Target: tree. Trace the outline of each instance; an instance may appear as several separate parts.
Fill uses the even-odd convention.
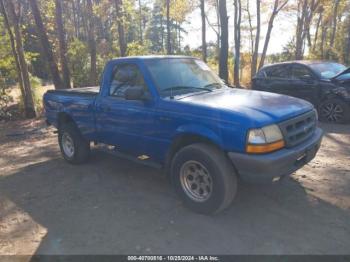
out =
[[[19,80],[23,81],[24,96],[25,116],[28,118],[32,118],[36,117],[36,113],[34,103],[30,81],[30,78],[27,63],[25,58],[24,51],[22,43],[22,34],[20,28],[20,13],[16,13],[14,2],[10,0],[7,5],[9,16],[11,19],[15,34],[16,50],[18,56],[19,68],[22,76]],[[3,8],[4,7],[3,0],[1,4]],[[6,15],[5,7],[4,9],[4,14]]]
[[[206,22],[205,5],[205,0],[200,0],[201,19],[202,25],[202,57],[203,61],[207,62],[207,52],[206,35]]]
[[[220,34],[221,36],[220,40],[221,42],[220,48],[219,63],[219,75],[224,81],[228,82],[228,68],[227,64],[228,60],[228,20],[226,4],[226,0],[219,0],[219,10],[221,26],[220,28],[221,32]]]
[[[157,53],[165,51],[164,50],[164,32],[163,19],[162,10],[163,4],[159,1],[161,0],[158,0],[153,3],[152,13],[149,25],[146,32],[146,38],[149,40],[150,44],[150,51],[153,52]]]
[[[118,30],[119,44],[120,54],[122,57],[126,56],[127,47],[125,39],[124,20],[123,4],[122,0],[115,0],[116,13],[117,17],[117,26]]]
[[[319,29],[323,18],[323,12],[324,10],[322,6],[320,6],[317,11],[319,15],[316,25],[316,27],[314,39],[312,46],[312,52],[315,52],[316,48],[317,43],[318,44],[317,40],[318,40]]]
[[[307,39],[309,48],[311,48],[310,25],[315,12],[320,2],[319,0],[310,0],[312,1],[304,0],[300,0],[298,1],[297,12],[297,17],[296,38],[295,59],[299,60],[303,59],[304,51],[305,39]]]
[[[56,24],[59,41],[59,50],[62,69],[63,77],[63,81],[66,88],[71,88],[70,77],[70,72],[68,67],[67,56],[67,46],[65,38],[65,32],[63,23],[62,10],[62,4],[61,0],[55,0],[55,12]]]
[[[257,15],[256,22],[257,22],[256,27],[256,34],[255,39],[254,50],[252,55],[251,72],[251,79],[255,76],[257,69],[257,64],[259,51],[260,33],[260,14],[260,0],[256,0],[256,11]]]
[[[240,86],[240,79],[239,81],[240,76],[239,71],[240,73],[240,56],[241,36],[241,12],[242,14],[241,0],[234,0],[234,40],[235,44],[234,65],[234,85],[238,87]]]
[[[4,19],[4,23],[7,30],[9,36],[11,49],[13,56],[15,60],[17,72],[18,81],[21,93],[22,98],[23,98],[25,112],[27,110],[27,106],[25,105],[26,101],[25,96],[25,92],[23,84],[23,80],[19,59],[18,54],[16,48],[14,36],[11,27],[7,13],[5,7],[3,0],[0,0],[0,13],[3,15]]]
[[[141,0],[138,0],[139,8],[139,22],[140,38],[140,44],[143,45],[143,27],[142,22],[143,24],[142,13],[142,9]]]
[[[261,57],[261,59],[259,65],[259,69],[263,67],[265,60],[268,47],[271,35],[272,30],[274,23],[274,21],[279,12],[287,5],[288,1],[289,0],[285,0],[281,2],[279,1],[281,0],[274,0],[274,3],[273,10],[269,19],[267,31],[265,38],[265,40],[263,50]]]
[[[220,32],[221,34],[220,16],[219,9],[218,4],[219,6],[219,0],[214,0],[212,4],[215,9],[216,19],[216,24],[212,24],[209,20],[207,14],[206,16],[206,20],[208,24],[215,33],[216,35],[217,40],[216,41],[216,52],[218,59],[220,55],[220,41],[221,37]]]
[[[340,0],[335,0],[334,3],[334,9],[332,17],[333,18],[332,23],[332,29],[330,41],[330,48],[333,48],[334,46],[336,31],[337,27],[337,23],[338,11]]]
[[[170,0],[166,0],[166,20],[167,36],[167,55],[172,54],[171,39],[170,22]]]
[[[48,63],[55,89],[61,89],[65,88],[65,87],[59,74],[59,71],[52,50],[51,46],[49,42],[45,27],[42,20],[38,5],[36,0],[29,0],[29,1],[34,19],[36,24],[38,34],[42,45],[42,49]]]
[[[92,0],[87,0],[87,4],[88,24],[88,39],[90,54],[90,85],[96,85],[97,81],[97,64],[96,66],[97,60],[96,46],[95,33],[95,24],[93,10],[92,4]]]

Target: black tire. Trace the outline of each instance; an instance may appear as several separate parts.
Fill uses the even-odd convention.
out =
[[[61,125],[58,131],[58,140],[61,152],[65,160],[72,164],[80,164],[86,162],[89,156],[90,152],[90,143],[84,139],[79,130],[74,123],[67,123]],[[68,137],[71,139],[73,147],[73,153],[71,154],[67,154],[66,150],[64,148],[64,140]]]
[[[227,208],[232,203],[237,191],[237,176],[234,168],[231,162],[227,158],[223,152],[211,145],[202,143],[198,143],[187,146],[183,148],[174,156],[171,167],[171,178],[176,191],[182,200],[185,206],[198,213],[205,214],[215,214]],[[207,196],[200,201],[189,192],[192,188],[193,184],[190,186],[185,186],[187,180],[183,178],[184,176],[182,171],[186,169],[188,165],[191,171],[191,164],[200,167],[199,170],[206,169],[204,173],[209,173],[210,181],[213,183],[210,184],[211,190],[205,190]],[[199,181],[201,191],[203,181]],[[200,191],[199,191],[197,195],[201,196]],[[198,179],[198,175],[193,181]],[[188,176],[188,180],[191,175]],[[201,180],[204,180],[202,176]]]
[[[319,107],[318,110],[319,117],[320,121],[324,122],[335,123],[339,123],[341,124],[346,123],[350,121],[350,105],[338,98],[331,98],[322,102]]]

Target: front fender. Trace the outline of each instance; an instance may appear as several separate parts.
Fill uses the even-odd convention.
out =
[[[187,125],[184,125],[177,128],[175,134],[174,139],[182,135],[187,134],[195,135],[200,136],[209,140],[221,148],[223,148],[223,142],[221,138],[211,129],[207,127],[199,125],[191,124]]]

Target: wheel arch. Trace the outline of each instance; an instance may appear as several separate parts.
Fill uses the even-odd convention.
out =
[[[74,120],[70,114],[66,112],[59,112],[57,115],[57,128],[59,129],[63,124],[72,123],[76,126],[76,124]]]
[[[218,142],[218,141],[207,136],[199,133],[187,132],[183,132],[178,134],[174,137],[174,138],[166,154],[165,163],[165,169],[168,171],[170,167],[171,163],[172,160],[176,153],[182,148],[192,144],[199,143],[204,143],[209,144],[223,151],[222,144]]]

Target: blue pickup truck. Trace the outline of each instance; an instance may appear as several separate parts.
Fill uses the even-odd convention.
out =
[[[146,56],[114,59],[106,64],[101,81],[101,87],[91,87],[49,91],[43,96],[47,122],[58,129],[58,141],[63,157],[69,162],[75,164],[88,160],[91,143],[104,145],[111,152],[145,164],[163,168],[185,205],[196,212],[207,214],[216,213],[228,207],[236,196],[238,178],[251,181],[271,180],[275,178],[291,174],[314,158],[320,146],[323,133],[317,126],[317,113],[311,104],[303,100],[283,95],[228,87],[204,62],[196,58],[180,56]]]

